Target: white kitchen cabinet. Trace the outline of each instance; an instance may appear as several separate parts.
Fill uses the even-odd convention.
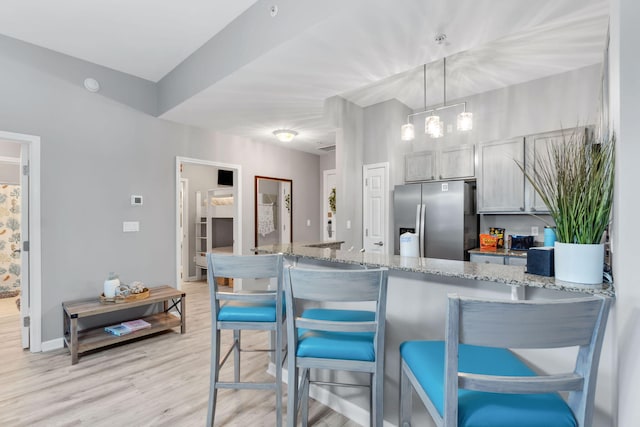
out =
[[[530,182],[525,178],[517,163],[523,164],[528,172],[532,174],[541,166],[541,162],[548,161],[551,144],[561,142],[571,134],[576,129],[569,129],[562,131],[556,131],[505,140],[479,144],[478,166],[478,213],[522,213],[547,214],[548,210]]]
[[[438,158],[439,172],[439,179],[447,179],[470,178],[475,176],[475,159],[474,146],[472,145],[447,148],[440,150]]]
[[[505,265],[505,256],[501,255],[494,255],[474,254],[470,254],[470,262],[482,263],[487,264],[496,264]]]
[[[417,152],[407,153],[405,156],[405,182],[413,182],[434,180],[436,176],[435,167],[435,163],[436,151],[423,151],[421,152]]]
[[[509,256],[507,257],[506,258],[506,264],[511,265],[527,266],[527,257]]]
[[[409,153],[405,155],[405,182],[411,182],[466,178],[473,178],[475,175],[475,154],[473,145],[465,146],[450,147],[442,149]]]
[[[527,260],[526,255],[525,257],[519,256],[509,256],[496,253],[495,255],[491,254],[483,254],[472,253],[470,256],[470,262],[490,264],[513,265],[526,266]]]
[[[477,179],[478,188],[477,195],[479,213],[486,213],[525,212],[525,202],[525,178],[516,161],[524,164],[525,151],[523,137],[511,139],[480,144],[478,158],[479,167]]]
[[[571,129],[563,131],[556,131],[525,137],[526,159],[526,166],[528,170],[532,174],[541,167],[541,162],[547,162],[550,158],[550,149],[553,143],[562,142],[564,138],[568,138],[575,129]],[[536,213],[548,213],[548,209],[543,202],[531,184],[527,181],[525,189],[525,198],[528,212]]]

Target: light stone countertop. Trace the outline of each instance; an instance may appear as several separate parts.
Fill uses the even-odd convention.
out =
[[[260,253],[282,253],[289,256],[297,256],[310,259],[338,263],[366,265],[372,267],[386,267],[393,270],[429,274],[440,276],[501,283],[513,286],[536,287],[571,292],[602,295],[611,297],[615,297],[614,284],[584,285],[556,280],[552,277],[548,277],[524,273],[526,267],[522,266],[475,263],[460,261],[428,258],[406,257],[385,254],[352,252],[328,248],[310,247],[318,243],[294,243],[260,246],[254,250]]]

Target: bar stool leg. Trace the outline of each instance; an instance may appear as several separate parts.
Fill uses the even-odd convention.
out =
[[[220,344],[220,331],[216,329],[211,333],[215,336],[212,337],[211,361],[210,372],[210,387],[208,405],[207,422],[207,426],[212,427],[214,423],[215,409],[217,397],[217,386],[219,375]]]
[[[241,334],[241,330],[233,330],[234,340],[234,346],[235,344],[234,352],[234,380],[236,383],[240,383],[240,356]]]

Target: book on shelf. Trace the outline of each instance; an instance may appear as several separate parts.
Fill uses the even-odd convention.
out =
[[[119,325],[114,325],[105,327],[104,330],[109,333],[116,336],[120,336],[128,334],[132,332],[131,330],[121,324],[117,324]]]
[[[142,319],[138,319],[136,320],[122,322],[121,325],[122,326],[126,328],[131,332],[137,331],[143,329],[151,328],[151,324]]]

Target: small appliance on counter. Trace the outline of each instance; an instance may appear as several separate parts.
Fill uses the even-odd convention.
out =
[[[510,250],[529,250],[533,245],[534,240],[533,236],[515,235],[509,235],[510,245]]]
[[[554,247],[537,247],[535,248],[531,248],[527,253],[527,266],[526,273],[546,276],[554,276]]]

